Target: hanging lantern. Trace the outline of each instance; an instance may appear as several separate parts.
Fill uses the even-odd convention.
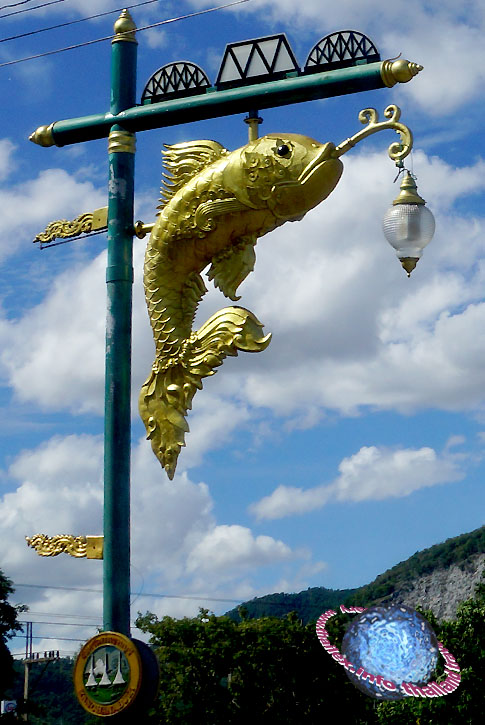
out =
[[[411,174],[407,170],[400,187],[400,192],[397,198],[393,201],[393,206],[385,213],[383,221],[383,232],[388,242],[396,249],[396,253],[409,277],[420,258],[424,248],[432,239],[435,229],[435,223],[434,216],[425,205],[425,200],[421,198],[417,192],[417,186]]]

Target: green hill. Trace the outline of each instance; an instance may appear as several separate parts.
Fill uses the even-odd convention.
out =
[[[242,607],[245,611],[245,616],[252,618],[267,616],[283,617],[291,611],[295,611],[304,623],[315,621],[322,612],[341,603],[368,606],[385,600],[395,592],[409,586],[420,577],[449,567],[453,564],[463,567],[472,555],[485,553],[485,526],[468,533],[452,538],[416,553],[405,561],[398,564],[377,577],[373,582],[356,589],[333,590],[318,586],[295,594],[277,593],[253,599],[244,603]],[[227,616],[238,620],[240,607],[227,611]]]
[[[377,577],[374,581],[356,590],[350,599],[353,604],[367,605],[371,603],[376,603],[390,596],[395,590],[403,588],[421,576],[429,574],[438,569],[445,569],[454,564],[463,567],[466,561],[475,554],[485,553],[485,525],[469,533],[450,538],[423,551],[417,552],[405,561],[398,564]]]
[[[249,618],[258,618],[266,616],[284,617],[289,612],[296,612],[301,620],[305,623],[316,620],[324,610],[337,606],[346,601],[352,594],[357,593],[356,589],[335,590],[322,587],[314,587],[301,592],[292,594],[278,593],[268,595],[245,602],[241,607],[233,609],[227,612],[227,616],[237,621],[241,618],[239,613],[241,609],[245,609],[245,616]]]

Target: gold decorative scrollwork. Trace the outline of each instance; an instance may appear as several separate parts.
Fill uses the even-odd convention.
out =
[[[57,238],[69,238],[77,236],[83,233],[89,233],[93,231],[98,231],[107,227],[107,206],[91,212],[81,214],[72,221],[63,219],[54,221],[49,223],[44,231],[35,237],[34,242],[48,243]]]
[[[52,537],[42,534],[37,534],[32,537],[25,537],[27,545],[35,549],[40,556],[56,556],[62,553],[65,553],[76,558],[95,558],[99,559],[103,558],[103,536],[87,536],[57,535]]]
[[[333,155],[336,159],[344,154],[362,140],[382,130],[395,130],[400,136],[400,142],[395,142],[390,145],[388,151],[389,157],[397,163],[401,162],[411,152],[413,144],[413,138],[411,130],[399,121],[401,115],[401,111],[399,107],[395,105],[389,105],[384,112],[384,116],[389,120],[379,122],[378,112],[373,108],[368,108],[361,110],[358,117],[360,122],[367,127],[341,143],[336,147]]]

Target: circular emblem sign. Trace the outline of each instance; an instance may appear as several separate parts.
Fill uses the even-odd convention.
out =
[[[99,634],[90,639],[82,648],[77,658],[74,668],[74,689],[79,702],[89,713],[102,717],[115,715],[132,705],[140,689],[142,673],[142,668],[140,654],[134,642],[123,634],[108,631]]]

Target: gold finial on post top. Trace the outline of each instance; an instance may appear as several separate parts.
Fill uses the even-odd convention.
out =
[[[128,9],[123,9],[119,17],[114,24],[115,37],[112,39],[112,43],[122,41],[137,42],[135,37],[136,25]]]

